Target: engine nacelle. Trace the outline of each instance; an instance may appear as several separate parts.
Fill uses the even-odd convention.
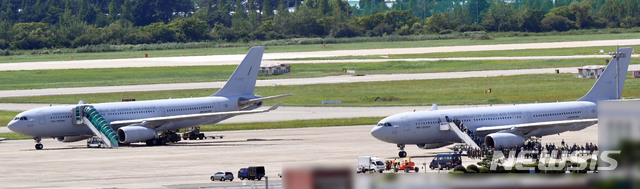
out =
[[[152,139],[156,136],[156,132],[152,129],[140,126],[126,126],[118,129],[117,134],[119,138],[119,142],[122,143],[129,143],[142,142],[147,140]]]
[[[56,141],[57,140],[60,142],[75,142],[86,139],[93,137],[91,136],[62,136],[60,137],[56,137]]]
[[[516,134],[510,133],[494,133],[487,135],[485,138],[485,144],[489,147],[509,147],[520,146],[524,145],[524,138],[521,136]]]
[[[421,149],[433,149],[438,148],[449,145],[451,143],[432,143],[428,144],[417,144],[417,147]]]

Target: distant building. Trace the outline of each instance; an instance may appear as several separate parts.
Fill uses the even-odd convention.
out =
[[[268,64],[266,65],[261,65],[259,74],[260,73],[263,74],[272,75],[276,75],[288,73],[290,72],[290,66],[283,64]]]
[[[581,68],[578,68],[579,77],[582,78],[595,78],[595,79],[599,78],[602,73],[604,72],[605,66],[597,66],[593,65],[591,66],[585,66]]]

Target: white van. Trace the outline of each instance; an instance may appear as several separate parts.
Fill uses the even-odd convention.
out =
[[[358,156],[358,160],[357,173],[376,172],[382,173],[385,168],[385,166],[381,159],[376,157],[370,156]]]

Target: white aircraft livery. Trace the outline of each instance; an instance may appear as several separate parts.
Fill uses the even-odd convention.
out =
[[[475,148],[479,148],[479,144],[483,144],[487,147],[511,147],[523,145],[526,139],[561,133],[567,131],[578,131],[597,123],[597,101],[615,99],[620,99],[633,48],[620,48],[613,56],[612,60],[588,93],[576,101],[570,102],[542,103],[460,109],[437,110],[437,106],[434,105],[431,111],[408,112],[392,115],[381,120],[371,131],[372,136],[382,141],[396,144],[400,151],[398,155],[405,158],[407,154],[404,150],[405,144],[415,144],[422,149],[429,149],[442,147],[450,144],[463,142]]]
[[[207,124],[213,124],[236,115],[259,113],[274,110],[281,104],[278,104],[268,109],[256,110],[262,105],[262,101],[284,97],[290,95],[282,95],[267,97],[263,97],[253,94],[262,58],[264,47],[253,47],[222,88],[213,95],[206,97],[141,101],[85,104],[45,107],[28,110],[19,114],[7,125],[11,131],[28,136],[33,136],[36,141],[35,149],[42,149],[41,137],[53,137],[62,142],[73,142],[97,136],[101,138],[107,147],[116,147],[121,144],[145,142],[149,145],[164,144],[168,142],[176,142],[180,140],[176,133],[180,129]]]

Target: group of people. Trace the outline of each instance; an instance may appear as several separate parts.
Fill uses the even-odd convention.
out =
[[[488,155],[492,155],[496,152],[500,152],[506,156],[516,155],[514,157],[520,157],[536,159],[553,155],[556,156],[552,158],[560,159],[564,156],[567,156],[574,153],[579,156],[582,155],[592,155],[593,153],[598,151],[598,147],[592,143],[587,143],[583,146],[578,146],[577,144],[571,145],[567,145],[563,139],[561,145],[556,146],[556,144],[550,143],[543,145],[537,139],[527,141],[523,146],[505,147],[488,148],[484,145],[480,148],[473,148],[469,146],[454,146],[454,152],[462,154],[466,150],[468,157],[472,159],[482,159]],[[514,154],[510,153],[514,152]]]

